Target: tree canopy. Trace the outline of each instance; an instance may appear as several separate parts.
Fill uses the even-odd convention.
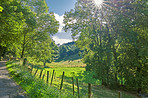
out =
[[[0,50],[1,48],[0,54],[0,58],[1,56],[5,57],[8,53],[13,56],[19,58],[32,58],[32,59],[36,57],[41,58],[36,61],[41,61],[45,63],[45,61],[50,60],[55,56],[52,55],[56,53],[54,52],[58,48],[52,48],[56,46],[50,36],[58,32],[59,24],[57,20],[55,18],[54,14],[48,11],[48,8],[45,0],[1,0],[0,2],[1,6],[0,9],[3,10],[0,14],[0,23],[1,21],[0,27],[1,31],[0,32]]]
[[[89,6],[90,4],[89,0],[77,0],[75,8],[70,11],[65,13],[64,19],[65,27],[64,26],[65,31],[70,30],[72,34],[73,38],[77,39],[76,43],[78,47],[84,50],[83,60],[87,65],[85,70],[93,71],[97,74],[96,77],[101,80],[103,85],[114,86],[112,87],[123,85],[130,89],[135,89],[144,91],[148,91],[148,85],[146,81],[148,81],[148,52],[147,53],[148,47],[148,28],[147,21],[148,23],[147,10],[148,2],[145,0],[139,0],[128,2],[130,1],[123,1],[125,2],[120,1],[116,4],[110,0],[104,1],[100,8],[94,8],[94,6]]]

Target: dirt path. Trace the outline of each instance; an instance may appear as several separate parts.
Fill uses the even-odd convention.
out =
[[[18,85],[10,78],[9,73],[7,70],[5,65],[6,61],[0,61],[0,98],[26,98],[24,96],[19,93],[22,92],[22,91]]]

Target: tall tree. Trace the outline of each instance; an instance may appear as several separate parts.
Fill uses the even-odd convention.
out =
[[[87,64],[86,69],[90,71],[94,71],[98,74],[96,77],[100,79],[104,85],[112,85],[116,86],[121,84],[126,86],[129,88],[137,89],[141,89],[147,91],[144,87],[148,84],[144,81],[147,81],[146,70],[148,70],[147,65],[146,67],[148,55],[146,51],[148,47],[146,43],[147,43],[147,25],[145,21],[147,21],[147,1],[143,1],[139,0],[135,1],[130,1],[132,2],[126,1],[122,2],[122,1],[117,2],[117,3],[110,0],[104,1],[104,2],[99,10],[94,8],[94,6],[88,6],[92,0],[77,0],[77,2],[74,10],[72,10],[69,12],[65,13],[64,20],[65,26],[65,30],[71,29],[72,34],[73,38],[75,38],[78,40],[76,42],[78,47],[85,50],[83,58],[84,62]],[[131,83],[136,81],[137,79],[136,85]]]
[[[4,1],[6,0],[1,0],[0,3],[4,10],[0,13],[0,23],[1,21],[0,27],[1,31],[0,32],[0,45],[2,48],[0,49],[6,50],[7,49],[14,43],[17,41],[18,41],[19,38],[21,34],[19,33],[22,32],[25,19],[23,18],[23,14],[22,12],[24,8],[22,7],[20,2],[15,0],[16,1],[12,0],[10,0]],[[4,52],[1,50],[0,56],[1,58],[1,54]]]
[[[32,45],[28,51],[28,57],[32,60],[36,62],[43,62],[44,67],[45,66],[47,62],[51,62],[54,61],[55,56],[57,56],[58,47],[56,45],[52,40],[49,35],[48,37],[47,35],[47,38],[43,40],[32,44]]]
[[[27,2],[28,6],[30,6],[31,7],[33,12],[37,14],[36,15],[35,19],[33,18],[29,18],[29,19],[33,19],[34,22],[36,22],[36,26],[35,23],[31,22],[31,20],[29,22],[27,27],[25,28],[29,30],[28,31],[24,31],[23,36],[24,40],[23,38],[21,58],[25,57],[24,56],[24,51],[28,49],[26,48],[29,47],[32,43],[33,42],[37,41],[37,40],[39,41],[47,37],[48,36],[46,35],[51,36],[49,34],[54,34],[58,31],[58,26],[59,26],[57,21],[56,21],[54,16],[53,13],[49,13],[48,10],[47,4],[46,4],[45,0],[35,0],[37,1],[32,0]],[[50,33],[48,34],[46,33]],[[29,24],[30,23],[32,24]],[[30,26],[31,25],[33,26]]]
[[[47,51],[49,48],[48,53],[50,49],[51,56],[48,55],[51,60],[52,56],[55,53],[51,52],[55,49],[51,49],[51,48],[54,43],[51,39],[50,37],[51,35],[56,33],[58,30],[59,25],[57,20],[55,18],[54,14],[48,12],[48,8],[46,3],[45,0],[9,0],[5,2],[4,3],[5,0],[4,1],[0,1],[4,10],[1,14],[0,12],[1,24],[2,22],[0,29],[2,30],[0,33],[0,40],[1,50],[6,50],[3,48],[7,48],[8,51],[12,51],[16,56],[22,58],[30,56],[30,50],[38,50],[39,45],[41,45],[45,44],[45,46],[49,46],[51,47],[43,48],[42,51]],[[42,53],[41,58],[44,54],[46,57],[46,53]],[[2,52],[0,56],[4,53]],[[33,55],[37,55],[39,54],[35,54]]]

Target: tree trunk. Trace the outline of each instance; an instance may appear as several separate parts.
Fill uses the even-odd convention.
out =
[[[136,78],[138,79],[137,83],[138,87],[138,93],[141,93],[142,91],[142,78],[141,71],[141,67],[137,67],[137,73]]]
[[[23,61],[23,66],[25,66],[27,62],[27,58],[24,58]]]
[[[26,36],[27,32],[26,34],[25,32],[24,37],[22,48],[21,58],[25,57],[24,56],[25,47],[26,41],[25,42],[26,38]]]
[[[1,58],[3,55],[4,49],[1,45],[0,48],[0,60],[1,62]]]
[[[25,57],[24,56],[24,47],[23,47],[21,55],[21,58]]]
[[[121,81],[121,85],[123,85],[123,73],[121,71],[121,79],[120,77]]]
[[[107,65],[107,75],[106,80],[107,78],[106,82],[108,86],[109,84],[109,65]]]
[[[117,76],[117,53],[114,45],[113,44],[113,48],[114,60],[115,58],[114,64],[116,68],[116,71],[114,72],[115,74],[115,79],[116,85],[118,83]]]
[[[107,81],[106,81],[109,86],[110,82],[109,84],[109,78],[110,66],[111,65],[110,62],[110,55],[111,54],[107,53],[107,67],[106,71],[107,75]]]
[[[46,60],[44,63],[44,68],[46,65]]]

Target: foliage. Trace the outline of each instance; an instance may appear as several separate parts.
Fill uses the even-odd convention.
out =
[[[74,79],[74,83],[75,95],[73,95],[77,98],[77,88],[76,79],[78,78],[79,80],[80,96],[83,98],[87,97],[88,89],[88,83],[91,83],[92,85],[92,96],[96,98],[101,97],[107,97],[114,98],[118,97],[118,91],[111,89],[109,89],[105,87],[100,85],[101,83],[102,82],[97,79],[93,78],[95,74],[95,72],[87,71],[83,67],[82,69],[83,63],[79,64],[81,63],[78,64],[78,60],[74,60],[76,61],[72,61],[69,63],[66,61],[57,62],[47,63],[47,65],[45,65],[49,67],[44,68],[43,73],[41,73],[45,75],[44,78],[45,83],[47,79],[47,71],[49,71],[49,80],[51,79],[53,70],[55,70],[55,73],[53,79],[52,86],[59,88],[61,83],[61,79],[63,71],[65,72],[64,74],[64,78],[63,87],[61,92],[65,92],[69,93],[73,92],[72,89],[72,76]],[[129,93],[122,92],[122,97],[127,98],[135,98],[135,96],[133,95],[127,94]],[[38,69],[38,71],[36,75],[38,77],[40,74],[41,69]],[[33,70],[33,75],[37,69],[35,67]],[[44,76],[40,77],[43,78],[43,77]],[[74,65],[76,64],[77,66]],[[50,84],[50,81],[49,82]]]
[[[7,66],[8,70],[15,81],[25,90],[27,95],[26,97],[37,98],[45,97],[48,98],[56,98],[58,97],[67,98],[71,97],[72,98],[77,98],[77,93],[76,78],[80,79],[79,80],[80,88],[80,93],[81,97],[86,97],[88,92],[86,83],[90,83],[95,84],[97,81],[97,84],[100,84],[98,80],[93,78],[93,74],[94,75],[96,74],[94,73],[86,71],[85,72],[85,68],[75,67],[77,68],[70,68],[66,66],[61,67],[57,66],[56,68],[44,68],[43,73],[41,73],[45,75],[44,77],[44,81],[38,78],[41,70],[40,67],[35,78],[34,74],[36,70],[36,68],[33,69],[32,74],[29,72],[28,71],[26,67],[30,67],[29,66],[23,67],[25,66],[20,66],[18,62],[7,62]],[[102,86],[96,86],[98,87],[92,85],[92,93],[94,97],[108,97],[113,98],[118,97],[118,91],[108,89]],[[46,76],[47,71],[49,71],[49,78],[51,78],[51,73],[53,70],[54,69],[55,69],[55,73],[53,82],[52,86],[50,86],[45,83],[47,79]],[[63,71],[65,71],[64,81],[63,86],[63,88],[60,92],[58,89],[61,82],[61,76]],[[75,89],[75,96],[73,97],[72,92],[71,76],[72,77],[74,77]],[[124,92],[122,92],[122,97],[127,98],[134,98],[134,96],[126,93]],[[50,63],[50,67],[52,66]],[[43,77],[44,76],[40,77],[43,78]]]
[[[29,51],[28,49],[28,55],[29,55],[28,59],[30,59],[29,61],[31,62],[32,59],[32,61],[37,62],[43,62],[44,67],[46,63],[47,62],[52,63],[50,62],[54,61],[54,59],[58,52],[58,48],[55,44],[50,37],[44,41],[33,44],[32,43],[32,47]]]
[[[3,8],[3,7],[0,6],[0,12],[2,12]]]
[[[54,42],[51,38],[50,36],[58,32],[58,28],[59,26],[58,22],[55,18],[55,17],[53,13],[49,13],[47,5],[45,1],[46,0],[6,0],[8,1],[3,0],[1,1],[0,2],[1,6],[5,9],[1,14],[0,12],[0,20],[1,24],[0,29],[1,29],[0,36],[0,48],[1,46],[0,59],[2,55],[3,56],[10,55],[17,58],[23,58],[36,59],[36,61],[42,61],[45,65],[46,61],[50,62],[53,61],[54,57],[57,53],[57,47]]]
[[[147,79],[148,69],[147,64],[148,56],[147,52],[148,48],[148,39],[147,18],[147,1],[141,0],[134,1],[130,2],[120,2],[116,4],[109,0],[103,3],[101,9],[93,11],[93,8],[89,8],[89,2],[82,0],[77,0],[75,7],[75,9],[65,13],[64,20],[65,26],[64,28],[66,32],[69,28],[71,30],[73,38],[77,39],[76,43],[78,47],[84,50],[83,60],[86,65],[87,63],[86,70],[93,71],[98,75],[95,77],[102,81],[102,85],[108,85],[114,87],[118,85],[123,85],[127,87],[125,88],[136,89],[139,91],[148,91]]]
[[[43,97],[44,98],[52,98],[50,97],[55,98],[60,97],[64,98],[68,98],[68,96],[72,96],[71,95],[67,93],[63,94],[60,94],[60,91],[57,89],[53,87],[48,86],[46,83],[41,80],[36,78],[32,75],[27,70],[24,66],[20,66],[16,63],[12,62],[13,63],[8,62],[7,65],[7,67],[9,71],[11,74],[11,75],[20,86],[26,91],[29,96],[27,97],[35,98],[39,98]]]
[[[78,55],[78,54],[83,51],[79,51],[81,50],[75,46],[75,42],[70,42],[65,44],[64,44],[60,46],[59,47],[59,57],[57,61],[62,60],[68,60],[79,59],[82,57]],[[74,58],[70,56],[74,56],[75,55],[77,56]],[[69,59],[66,59],[67,58]]]
[[[1,21],[0,27],[1,31],[0,32],[0,46],[7,49],[5,49],[6,52],[10,46],[11,48],[12,43],[13,44],[19,39],[20,33],[23,29],[23,26],[25,22],[25,19],[23,17],[23,12],[22,14],[23,9],[25,10],[29,10],[27,9],[22,7],[19,1],[9,0],[5,1],[7,0],[1,0],[0,3],[4,10],[0,13],[0,23]],[[4,51],[3,49],[3,51],[1,50],[3,53]],[[7,46],[8,48],[6,48]],[[0,56],[1,58],[1,54]]]

